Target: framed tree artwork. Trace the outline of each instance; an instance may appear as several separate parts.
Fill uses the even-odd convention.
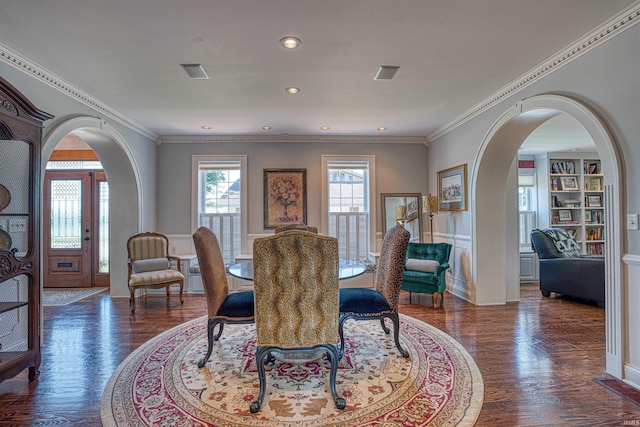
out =
[[[264,229],[274,229],[282,225],[307,223],[306,176],[306,169],[264,169]]]

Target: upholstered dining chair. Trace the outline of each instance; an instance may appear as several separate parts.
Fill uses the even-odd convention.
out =
[[[399,339],[399,326],[398,303],[403,270],[410,236],[410,232],[400,225],[396,225],[388,230],[383,239],[377,268],[375,289],[365,288],[346,288],[340,289],[340,311],[339,328],[340,346],[339,357],[343,357],[345,344],[343,327],[346,321],[350,319],[361,320],[380,320],[382,328],[388,335],[390,331],[385,324],[385,319],[390,318],[393,323],[395,344],[402,357],[408,357],[409,353],[401,347]]]
[[[446,289],[446,270],[450,268],[449,261],[452,245],[447,243],[425,243],[409,242],[405,266],[402,278],[401,289],[410,292],[410,303],[412,292],[421,293],[432,294],[433,302],[433,307],[442,306],[444,298],[444,292]]]
[[[143,288],[166,288],[167,304],[169,303],[171,285],[179,284],[179,295],[180,303],[183,304],[184,275],[181,273],[180,258],[168,255],[168,238],[163,234],[152,232],[143,232],[130,237],[127,242],[128,260],[128,285],[130,293],[130,305],[131,313],[135,315],[135,290]]]
[[[317,227],[313,226],[308,226],[304,224],[300,223],[301,224],[292,224],[280,226],[275,229],[275,233],[281,233],[281,232],[290,230],[294,229],[307,231],[318,234],[318,230]]]
[[[329,387],[336,407],[343,410],[346,404],[345,399],[336,394],[336,380],[338,361],[337,339],[338,333],[339,300],[338,239],[300,230],[290,230],[267,237],[254,239],[253,258],[257,345],[256,361],[259,379],[259,394],[257,399],[250,404],[251,413],[259,412],[264,399],[266,387],[265,364],[274,363],[276,358],[285,358],[292,353],[310,355],[317,357],[326,356],[330,363]]]
[[[198,363],[198,367],[203,368],[210,358],[213,347],[213,342],[218,340],[222,333],[225,324],[249,324],[254,322],[254,296],[252,291],[229,293],[229,289],[226,270],[217,237],[211,230],[205,227],[199,227],[192,236],[197,256],[207,304],[208,317],[207,330],[208,345],[206,354]],[[219,331],[214,336],[214,329],[219,324]]]

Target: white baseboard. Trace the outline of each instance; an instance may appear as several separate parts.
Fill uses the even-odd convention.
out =
[[[636,367],[625,363],[624,370],[624,377],[623,381],[627,384],[636,389],[640,391],[640,367]]]

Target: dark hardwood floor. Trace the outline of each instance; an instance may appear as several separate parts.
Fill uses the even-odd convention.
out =
[[[482,374],[485,388],[484,404],[476,426],[609,426],[640,425],[640,407],[595,382],[593,378],[605,376],[604,309],[569,300],[543,298],[534,286],[523,286],[521,302],[499,306],[477,307],[449,294],[445,295],[443,308],[432,309],[430,296],[413,296],[413,304],[409,304],[409,294],[402,293],[400,311],[431,324],[458,340],[474,358]],[[44,344],[40,379],[28,383],[26,371],[14,378],[0,383],[0,425],[23,426],[100,426],[100,401],[105,384],[118,365],[138,346],[166,329],[206,314],[204,296],[186,296],[182,307],[175,296],[167,308],[164,296],[150,296],[138,299],[135,318],[129,317],[128,299],[112,299],[104,292],[66,306],[44,308]]]

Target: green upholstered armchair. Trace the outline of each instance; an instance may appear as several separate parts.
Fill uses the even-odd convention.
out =
[[[410,299],[412,292],[421,293],[433,294],[433,303],[434,307],[438,306],[438,301],[446,289],[446,271],[450,266],[448,262],[450,255],[452,246],[447,243],[409,243],[404,271],[402,279],[401,289],[410,292]]]

